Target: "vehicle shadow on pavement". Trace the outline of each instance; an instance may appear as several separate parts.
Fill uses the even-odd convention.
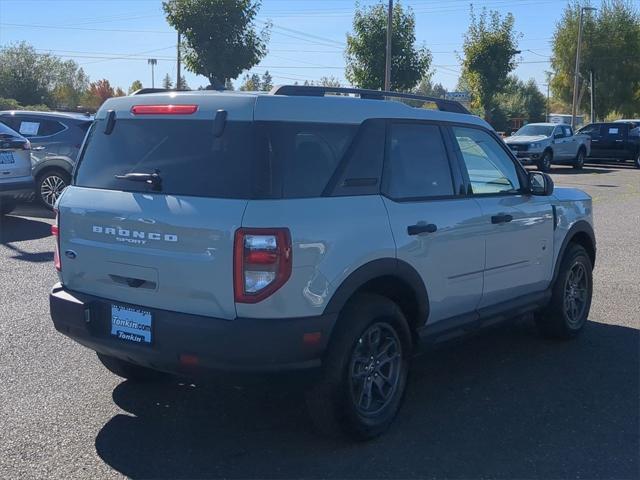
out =
[[[98,455],[111,467],[130,478],[483,478],[634,478],[638,475],[639,377],[639,330],[591,322],[581,337],[568,343],[539,339],[531,322],[501,326],[420,356],[414,364],[404,406],[389,433],[367,444],[320,438],[311,430],[300,389],[267,383],[246,388],[214,385],[196,386],[174,382],[140,385],[125,381],[112,392],[115,403],[129,414],[119,414],[108,421],[97,435],[95,444]]]
[[[3,244],[41,239],[51,235],[51,225],[45,222],[16,216],[6,216],[0,220],[0,243]]]
[[[551,168],[549,173],[553,174],[568,175],[593,174],[606,174],[615,172],[617,170],[606,169],[608,168],[589,167],[585,167],[581,169],[567,168],[557,168],[555,166]]]

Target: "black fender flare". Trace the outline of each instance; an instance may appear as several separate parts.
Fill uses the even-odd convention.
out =
[[[552,283],[554,283],[559,273],[560,266],[567,247],[577,234],[583,233],[587,235],[589,238],[593,247],[593,252],[588,253],[593,253],[592,260],[593,265],[595,265],[596,251],[596,239],[594,230],[590,223],[584,220],[579,220],[572,225],[565,236],[559,251],[558,256],[555,262]]]
[[[406,262],[395,258],[384,258],[371,261],[360,266],[349,275],[336,290],[325,308],[325,313],[339,313],[355,292],[368,282],[381,277],[390,276],[399,278],[412,289],[416,300],[419,319],[426,321],[429,313],[429,301],[425,284],[416,269]]]

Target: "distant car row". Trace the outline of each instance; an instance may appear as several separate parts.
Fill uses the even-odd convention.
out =
[[[15,206],[17,198],[32,194],[35,190],[36,198],[46,207],[51,209],[66,186],[70,184],[72,172],[81,144],[92,121],[91,117],[79,114],[52,112],[0,111],[0,213],[5,214],[12,210]]]
[[[622,162],[632,160],[636,168],[640,168],[640,120],[621,120],[613,122],[594,123],[581,128],[575,135],[570,125],[549,123],[534,123],[526,125],[505,140],[508,146],[523,164],[533,164],[543,171],[548,171],[552,164],[570,164],[579,169],[583,168],[586,158],[591,162],[610,161]]]

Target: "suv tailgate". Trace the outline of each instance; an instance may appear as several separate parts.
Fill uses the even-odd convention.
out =
[[[65,191],[60,205],[60,246],[62,266],[62,281],[69,289],[131,304],[187,313],[230,319],[236,317],[233,289],[233,233],[240,225],[247,200],[202,198],[70,187]]]

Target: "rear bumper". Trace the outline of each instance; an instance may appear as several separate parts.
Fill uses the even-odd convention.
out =
[[[35,186],[34,178],[31,175],[26,177],[22,177],[7,179],[0,178],[0,196],[11,196],[15,197],[33,193]]]
[[[100,353],[154,369],[175,373],[191,373],[211,371],[228,371],[260,372],[297,370],[319,367],[332,328],[338,315],[332,314],[312,317],[279,319],[255,319],[239,318],[228,320],[141,307],[153,314],[152,343],[148,345],[139,345],[123,341],[110,334],[110,307],[113,302],[106,299],[70,291],[58,283],[53,288],[50,295],[50,310],[54,325],[57,330],[81,344]]]

